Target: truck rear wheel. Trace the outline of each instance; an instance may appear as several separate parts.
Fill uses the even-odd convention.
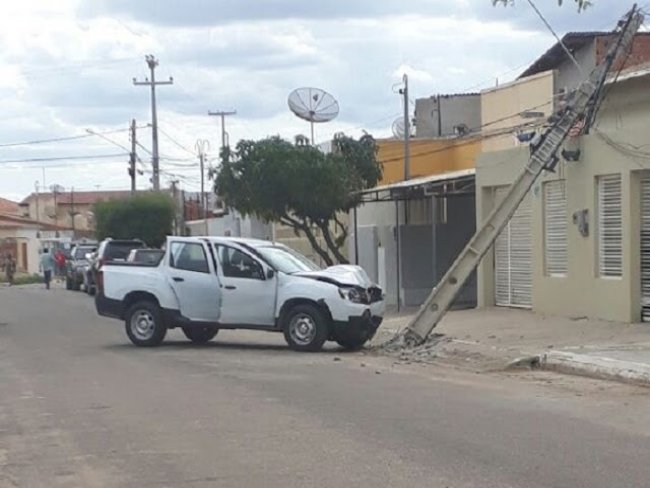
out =
[[[159,346],[163,341],[167,331],[167,326],[163,323],[162,316],[159,306],[149,301],[140,301],[131,306],[126,313],[125,322],[126,333],[133,344],[140,347],[152,347]]]
[[[204,344],[212,340],[217,334],[219,330],[218,328],[209,326],[190,326],[182,328],[183,332],[187,339],[196,344]]]
[[[286,314],[283,328],[285,338],[290,348],[297,351],[312,352],[319,351],[329,336],[329,327],[327,319],[321,311],[317,307],[307,304],[302,304],[294,307]]]

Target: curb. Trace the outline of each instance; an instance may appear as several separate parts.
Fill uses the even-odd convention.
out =
[[[543,369],[604,379],[608,379],[617,381],[638,383],[650,386],[650,364],[634,362],[567,352],[552,351],[538,356],[538,366]]]

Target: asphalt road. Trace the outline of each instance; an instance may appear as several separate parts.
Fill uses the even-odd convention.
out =
[[[393,366],[390,359],[330,351],[319,354],[301,354],[288,351],[280,335],[225,331],[208,347],[191,346],[174,330],[163,347],[151,351],[130,346],[119,322],[97,318],[91,301],[83,294],[58,290],[0,288],[0,487],[249,487],[435,487],[542,487],[650,487],[650,390],[547,374],[475,374],[442,366]]]

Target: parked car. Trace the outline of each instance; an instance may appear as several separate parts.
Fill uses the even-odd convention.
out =
[[[165,251],[160,249],[152,249],[145,248],[141,249],[133,249],[129,254],[125,262],[136,263],[141,263],[145,264],[158,265],[161,261],[164,255]]]
[[[321,269],[302,255],[281,244],[249,239],[210,237],[169,237],[160,264],[106,262],[99,272],[96,308],[100,315],[124,320],[127,337],[137,346],[157,346],[162,342],[168,329],[180,327],[188,339],[196,343],[207,343],[222,329],[247,329],[282,332],[291,349],[302,351],[318,351],[327,340],[332,340],[349,349],[358,348],[373,337],[384,316],[384,300],[382,290],[372,282],[360,266],[342,265]]]
[[[81,286],[84,282],[84,274],[85,270],[88,265],[87,255],[96,251],[97,247],[96,245],[76,245],[71,251],[69,256],[66,260],[66,268],[65,273],[66,285],[66,289],[71,290],[80,290]]]
[[[138,239],[134,239],[128,240],[107,238],[99,244],[96,255],[90,262],[86,275],[85,289],[88,294],[94,295],[96,291],[97,274],[104,264],[112,262],[125,262],[130,252],[134,249],[145,248],[146,244],[142,241]]]

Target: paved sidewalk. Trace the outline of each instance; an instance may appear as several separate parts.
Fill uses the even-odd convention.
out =
[[[431,342],[413,351],[396,355],[399,362],[421,362],[425,363],[448,362],[478,370],[503,369],[519,359],[523,359],[518,365],[524,367],[540,367],[593,376],[642,382],[650,384],[650,324],[626,324],[588,319],[584,317],[567,318],[538,315],[529,311],[497,308],[449,312],[435,330]],[[389,339],[401,328],[407,324],[412,314],[401,314],[387,317],[372,345],[379,345]]]

